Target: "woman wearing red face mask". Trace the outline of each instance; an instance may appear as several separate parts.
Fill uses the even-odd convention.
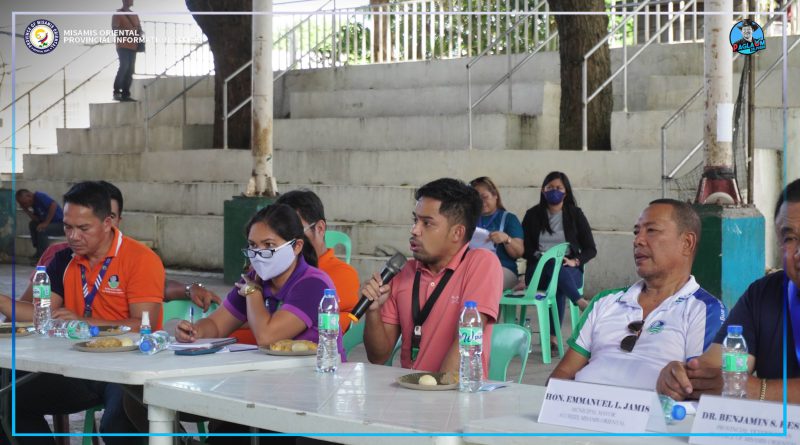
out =
[[[568,177],[562,172],[555,171],[548,174],[543,181],[540,196],[540,203],[528,210],[524,216],[522,224],[524,235],[524,257],[527,261],[526,276],[526,283],[530,282],[533,272],[536,268],[538,260],[545,251],[558,244],[568,242],[570,246],[562,264],[558,280],[558,287],[556,296],[560,321],[551,320],[551,344],[555,344],[555,327],[560,327],[564,314],[565,299],[568,298],[583,310],[588,304],[578,291],[583,282],[583,267],[590,260],[596,256],[597,252],[589,223],[581,209],[577,206]],[[553,267],[544,267],[539,285],[542,289],[551,279]]]

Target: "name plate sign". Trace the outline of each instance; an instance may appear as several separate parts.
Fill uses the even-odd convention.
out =
[[[704,445],[716,445],[720,443],[739,443],[773,445],[795,445],[800,444],[800,405],[787,405],[787,436],[783,435],[784,422],[783,407],[781,403],[719,397],[704,395],[700,399],[691,434],[715,434],[730,433],[732,436],[692,436],[689,441],[691,444]],[[776,434],[779,436],[742,436],[742,434]]]
[[[616,433],[626,433],[651,431],[666,432],[666,426],[657,395],[652,391],[554,379],[550,379],[537,422],[596,431]]]

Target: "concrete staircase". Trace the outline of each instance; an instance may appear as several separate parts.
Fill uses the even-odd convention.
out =
[[[380,268],[389,245],[407,253],[414,189],[437,177],[450,176],[467,180],[487,174],[500,184],[502,197],[509,209],[521,218],[526,209],[538,202],[540,180],[551,170],[564,170],[570,177],[577,200],[592,224],[599,254],[588,267],[587,292],[628,283],[635,278],[631,255],[632,227],[641,209],[651,200],[660,197],[660,160],[658,128],[703,75],[699,45],[689,44],[679,53],[672,44],[655,47],[630,69],[629,111],[615,111],[612,120],[614,152],[557,152],[560,90],[557,53],[541,53],[513,77],[511,105],[504,85],[477,108],[473,124],[474,150],[467,151],[465,60],[378,65],[287,73],[275,86],[275,172],[281,192],[304,186],[319,194],[325,205],[330,228],[350,233],[354,249],[352,263],[363,277]],[[21,186],[61,196],[72,183],[89,179],[105,179],[115,183],[124,193],[123,231],[136,238],[150,241],[168,266],[207,269],[222,268],[223,201],[241,193],[252,169],[250,151],[210,149],[213,117],[213,82],[206,78],[187,95],[185,119],[183,100],[175,101],[150,124],[150,151],[144,152],[143,103],[90,104],[90,128],[58,130],[58,154],[25,156]],[[765,172],[777,173],[780,123],[774,94],[769,93],[758,106],[759,161]],[[694,110],[673,129],[668,156],[671,166],[701,137],[702,114]],[[473,98],[505,72],[505,57],[484,60],[473,72]],[[163,103],[182,89],[183,79],[163,79],[149,90],[154,101]],[[789,124],[800,128],[800,111],[791,109]],[[30,255],[30,243],[16,243],[19,255]],[[675,85],[675,95],[651,87],[661,84]],[[774,184],[764,196],[765,210],[772,204]],[[790,103],[800,103],[798,92],[792,92]],[[621,97],[621,84],[615,83],[615,97]],[[137,83],[134,96],[145,97]],[[28,224],[18,224],[20,235]],[[789,140],[798,141],[796,130]],[[20,211],[17,221],[26,222]],[[152,102],[150,111],[161,106]]]

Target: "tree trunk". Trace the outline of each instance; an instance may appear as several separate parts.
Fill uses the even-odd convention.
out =
[[[608,15],[558,15],[554,17],[557,23],[559,42],[561,85],[559,136],[559,150],[580,150],[582,146],[582,64],[583,56],[608,33]],[[610,137],[611,114],[613,110],[612,86],[610,84],[588,104],[588,149],[593,150],[611,150]],[[588,84],[587,97],[610,76],[610,51],[606,43],[587,61]],[[560,12],[581,11],[605,11],[604,0],[548,0],[551,10]]]
[[[386,39],[387,28],[390,26],[389,15],[376,15],[371,16],[373,17],[373,27],[371,32],[374,33],[374,36],[372,52],[372,63],[387,62],[390,55]],[[369,2],[370,6],[374,6],[371,10],[374,12],[385,11],[385,8],[380,8],[377,6],[389,3],[384,0],[370,0]]]
[[[193,17],[208,39],[211,51],[214,57],[215,77],[214,147],[223,147],[223,82],[225,78],[251,59],[252,55],[252,17],[248,15],[194,15]],[[228,120],[228,146],[232,148],[250,149],[251,131],[251,114],[249,106],[245,106]],[[193,12],[220,11],[252,11],[252,0],[228,0],[224,1],[206,0],[185,0],[188,9]],[[251,69],[246,69],[228,83],[228,107],[229,111],[251,95]]]

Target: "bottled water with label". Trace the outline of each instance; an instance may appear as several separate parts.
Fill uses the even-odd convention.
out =
[[[317,372],[328,373],[335,372],[340,361],[340,357],[338,348],[339,324],[339,309],[337,297],[333,289],[326,289],[320,302],[318,312],[318,325],[319,337],[316,361]]]
[[[685,407],[676,403],[671,397],[664,395],[659,395],[659,398],[665,418],[665,422],[669,425],[682,421],[686,416],[686,411]]]
[[[170,344],[170,336],[168,332],[161,330],[154,333],[142,335],[139,345],[139,350],[146,355],[152,355],[168,348]]]
[[[86,322],[78,320],[64,320],[52,319],[46,326],[45,331],[45,335],[49,337],[54,337],[74,339],[87,339],[98,335],[100,329],[96,326],[91,326]]]
[[[480,314],[474,301],[466,301],[459,322],[459,345],[460,357],[459,380],[459,390],[463,392],[477,392],[481,386],[483,382],[482,349],[483,331]]]
[[[742,326],[738,325],[729,325],[727,329],[727,335],[723,341],[722,346],[722,367],[723,387],[721,395],[725,397],[742,398],[746,398],[746,387],[749,374],[747,364],[748,351],[746,343],[742,335]]]
[[[36,331],[41,334],[46,334],[45,328],[51,320],[51,309],[50,305],[51,299],[51,288],[49,276],[47,275],[45,266],[37,266],[32,284],[34,312],[34,326]]]

